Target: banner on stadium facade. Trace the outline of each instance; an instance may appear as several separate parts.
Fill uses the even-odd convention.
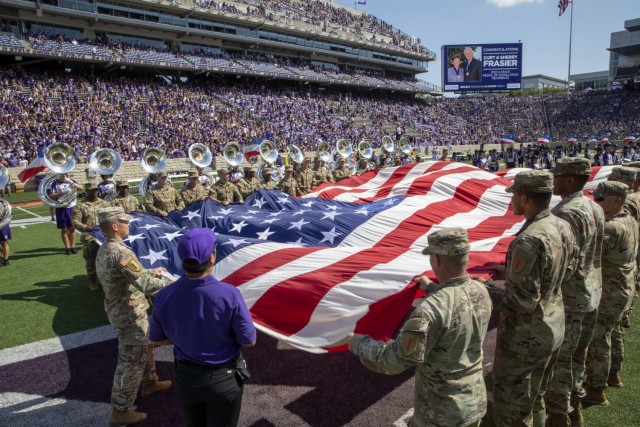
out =
[[[445,91],[454,91],[458,92],[522,90],[522,43],[510,43],[508,44],[492,44],[448,45],[442,46],[442,86]]]

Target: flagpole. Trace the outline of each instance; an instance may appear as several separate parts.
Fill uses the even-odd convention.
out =
[[[570,29],[569,44],[569,51],[568,66],[567,87],[567,93],[570,93],[570,80],[571,68],[572,46],[572,38],[573,16],[573,9],[574,1],[576,0],[574,0],[570,2],[571,6]]]

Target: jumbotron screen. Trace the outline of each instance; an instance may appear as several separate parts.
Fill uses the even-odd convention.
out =
[[[522,89],[522,43],[511,43],[509,44],[489,44],[449,45],[443,46],[441,58],[443,63],[442,78],[442,86],[445,91],[465,92],[470,91],[494,91],[517,90]]]

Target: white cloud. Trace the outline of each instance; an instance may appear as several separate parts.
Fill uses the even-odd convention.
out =
[[[491,4],[499,8],[502,8],[516,6],[521,4],[530,3],[541,3],[545,1],[546,0],[487,0],[487,3]]]

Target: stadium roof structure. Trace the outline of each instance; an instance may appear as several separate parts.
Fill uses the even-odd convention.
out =
[[[179,57],[153,62],[148,60],[136,61],[108,51],[103,56],[87,54],[64,55],[64,49],[36,49],[21,40],[9,42],[14,44],[13,48],[6,48],[0,39],[0,54],[18,54],[22,56],[42,58],[58,57],[79,62],[103,63],[107,66],[126,66],[189,71],[196,73],[207,72],[307,81],[328,84],[352,85],[352,80],[340,77],[341,71],[347,69],[365,76],[353,85],[415,93],[437,93],[439,87],[417,83],[414,76],[428,71],[427,63],[436,59],[436,54],[397,29],[393,30],[399,39],[377,35],[364,31],[349,31],[327,23],[295,21],[291,19],[255,16],[247,12],[247,2],[240,0],[224,2],[234,5],[232,11],[206,8],[191,0],[133,0],[129,1],[107,0],[92,2],[85,0],[57,0],[57,4],[39,4],[37,8],[32,1],[14,0],[0,0],[0,18],[18,23],[15,28],[42,30],[43,26],[66,34],[73,32],[90,41],[102,34],[111,38],[126,38],[165,44],[171,52],[180,51]],[[200,47],[220,53],[233,52],[239,55],[272,55],[321,66],[328,64],[338,76],[315,76],[311,73],[290,73],[267,66],[221,67],[203,66],[180,57],[185,53],[180,46]]]
[[[611,34],[611,39],[610,46],[608,50],[615,53],[626,57],[630,57],[640,55],[640,18],[625,21],[625,31],[616,32]]]

